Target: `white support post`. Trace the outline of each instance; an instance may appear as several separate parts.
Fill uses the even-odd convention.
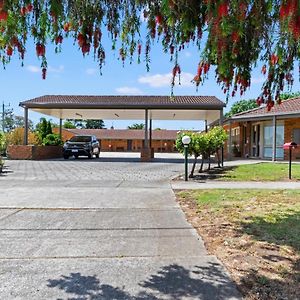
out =
[[[231,134],[232,128],[232,123],[230,119],[229,124],[229,130],[228,141],[228,145],[227,150],[228,148],[228,159],[231,160],[232,160],[232,132]]]
[[[277,120],[276,116],[273,116],[273,137],[272,154],[272,161],[276,161],[276,143],[277,127]]]

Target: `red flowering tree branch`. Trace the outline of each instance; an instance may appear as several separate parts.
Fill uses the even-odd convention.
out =
[[[195,62],[195,76],[194,81],[197,86],[204,81],[211,69],[215,70],[216,79],[226,94],[232,96],[238,93],[243,94],[251,84],[251,73],[259,61],[263,62],[262,72],[266,78],[258,103],[266,102],[270,109],[278,99],[284,87],[293,83],[294,67],[300,56],[299,46],[300,32],[300,5],[298,0],[155,0],[96,0],[92,1],[72,0],[0,0],[0,58],[4,66],[17,54],[22,61],[25,56],[28,37],[32,37],[36,44],[36,53],[41,62],[42,76],[46,79],[47,63],[47,45],[51,43],[56,45],[56,51],[60,51],[65,37],[72,37],[84,55],[92,53],[98,62],[100,69],[105,61],[106,53],[102,40],[103,33],[108,33],[112,42],[112,48],[117,50],[121,61],[130,60],[145,61],[147,69],[149,69],[151,49],[154,41],[159,41],[174,63],[172,86],[176,76],[180,76],[181,70],[178,60],[178,52],[191,43],[199,48],[199,56]],[[143,26],[147,28],[147,33],[144,37],[141,34]]]

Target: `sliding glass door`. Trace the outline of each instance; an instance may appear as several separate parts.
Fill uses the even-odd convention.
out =
[[[273,126],[271,125],[265,125],[264,128],[264,145],[263,156],[266,158],[272,158],[273,152]],[[284,125],[277,125],[276,128],[276,158],[283,159],[284,157],[284,152],[283,148],[284,140]]]

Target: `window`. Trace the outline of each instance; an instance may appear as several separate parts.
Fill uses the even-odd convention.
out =
[[[90,142],[91,140],[91,136],[75,136],[71,138],[70,141],[73,142]]]
[[[293,142],[297,143],[299,146],[300,142],[300,128],[294,128],[293,130],[293,134],[292,136]]]
[[[239,145],[240,139],[240,128],[238,127],[231,129],[232,145]]]

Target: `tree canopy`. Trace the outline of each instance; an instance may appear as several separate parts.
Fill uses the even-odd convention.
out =
[[[1,130],[4,132],[9,132],[16,128],[20,127],[24,127],[25,123],[24,117],[22,116],[15,115],[13,108],[7,107],[4,106],[4,110],[0,113],[1,125],[0,131]],[[34,126],[32,120],[29,119],[28,122],[28,126],[30,130],[32,130]]]
[[[3,64],[7,64],[15,52],[23,60],[25,56],[28,38],[32,37],[36,45],[36,55],[40,58],[42,77],[46,78],[47,67],[46,50],[49,43],[56,44],[56,51],[61,51],[64,38],[69,37],[74,39],[84,56],[92,52],[101,69],[108,51],[104,46],[102,35],[108,34],[112,42],[112,49],[118,51],[120,59],[123,63],[126,59],[133,61],[136,57],[138,62],[143,59],[148,70],[150,62],[150,52],[154,41],[159,41],[174,63],[172,85],[174,85],[176,76],[180,77],[181,71],[178,53],[190,44],[196,45],[200,51],[195,63],[195,74],[194,81],[197,86],[207,78],[210,68],[214,66],[216,80],[227,95],[243,94],[251,85],[251,70],[262,60],[262,72],[266,77],[258,103],[267,103],[269,109],[274,105],[274,100],[280,102],[280,93],[293,83],[294,63],[300,59],[299,45],[300,35],[300,5],[298,0],[148,0],[95,0],[91,1],[67,0],[0,0],[0,58]]]
[[[133,124],[128,126],[127,128],[130,129],[136,129],[134,130],[139,129],[144,129],[145,128],[145,124],[143,123],[135,123]]]
[[[234,103],[231,107],[230,111],[225,114],[225,117],[231,117],[231,116],[236,114],[239,113],[259,107],[258,106],[256,101],[255,99],[243,100],[245,99],[238,101]]]
[[[68,119],[64,122],[63,127],[65,128],[72,129],[76,128],[85,129],[103,129],[105,128],[105,124],[103,120],[99,119],[89,119],[85,120],[79,119]]]

